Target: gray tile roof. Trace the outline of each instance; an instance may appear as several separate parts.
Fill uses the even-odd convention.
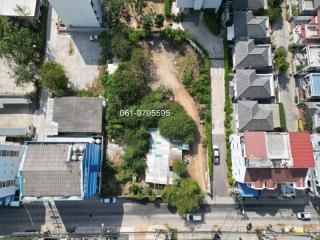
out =
[[[236,42],[234,52],[235,62],[235,66],[233,66],[237,69],[250,68],[259,68],[270,67],[272,64],[271,57],[271,45],[267,44],[263,45],[255,45],[253,39],[248,39],[250,40]]]
[[[267,76],[264,75],[262,76],[258,74],[257,76],[255,69],[237,69],[236,72],[235,79],[236,91],[237,95],[236,98],[241,99],[255,99],[255,100],[272,98],[271,84],[270,81],[272,76],[271,74]]]
[[[238,11],[234,12],[234,35],[235,39],[240,38],[242,38],[247,37],[245,38],[262,39],[267,38],[267,25],[268,17],[260,17],[253,16],[253,15],[252,11]]]
[[[67,161],[71,145],[69,144],[54,144],[44,143],[42,144],[29,144],[28,147],[27,154],[22,171],[23,181],[22,192],[24,197],[58,197],[81,196],[81,161]]]
[[[102,133],[102,125],[103,101],[101,98],[91,97],[64,97],[62,98],[55,98],[53,108],[53,115],[52,120],[58,123],[58,133]]]
[[[262,8],[266,8],[267,2],[267,0],[233,0],[233,9],[236,10],[248,9],[257,10]]]
[[[238,112],[239,130],[240,132],[249,131],[270,131],[274,130],[273,121],[273,115],[272,111],[266,110],[261,109],[257,101],[238,101],[237,108]]]

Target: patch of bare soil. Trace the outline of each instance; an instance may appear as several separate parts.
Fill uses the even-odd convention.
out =
[[[162,85],[171,88],[175,97],[175,101],[182,105],[187,113],[195,122],[198,128],[199,133],[191,150],[191,155],[190,162],[188,166],[188,172],[193,179],[197,180],[203,191],[206,191],[206,183],[207,157],[207,149],[201,144],[204,137],[204,129],[200,122],[200,118],[197,104],[188,92],[183,84],[180,80],[180,60],[181,56],[180,52],[165,41],[160,41],[155,43],[155,45],[151,51],[153,65],[152,76],[153,81],[149,86],[154,89]]]

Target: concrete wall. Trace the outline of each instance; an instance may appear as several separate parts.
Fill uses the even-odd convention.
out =
[[[222,0],[177,0],[177,6],[180,8],[192,8],[196,10],[205,9],[213,9],[213,8],[217,9],[220,7],[221,3]]]
[[[62,21],[67,27],[93,27],[95,28],[100,27],[101,19],[101,4],[100,0],[66,0],[49,0],[54,9],[57,13],[59,17]],[[99,19],[96,18],[99,17]]]

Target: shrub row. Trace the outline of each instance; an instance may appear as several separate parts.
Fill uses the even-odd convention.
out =
[[[227,40],[224,40],[224,65],[225,93],[225,122],[224,122],[226,134],[226,161],[228,170],[227,175],[228,182],[230,186],[233,186],[234,182],[234,180],[232,174],[232,167],[231,152],[231,148],[229,140],[230,135],[233,133],[232,127],[233,111],[232,101],[231,101],[229,93],[230,82],[229,75],[230,70],[229,63],[229,52]]]
[[[283,105],[284,104],[280,102],[278,103],[279,107],[279,110],[280,124],[281,129],[285,130],[287,128],[286,124],[286,120],[285,111]]]

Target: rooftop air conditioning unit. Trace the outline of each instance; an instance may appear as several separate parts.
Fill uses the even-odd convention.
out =
[[[85,149],[85,145],[83,145],[79,146],[80,153],[81,151],[82,153]]]
[[[73,145],[72,148],[73,152],[76,152],[78,150],[78,146],[77,145]]]

